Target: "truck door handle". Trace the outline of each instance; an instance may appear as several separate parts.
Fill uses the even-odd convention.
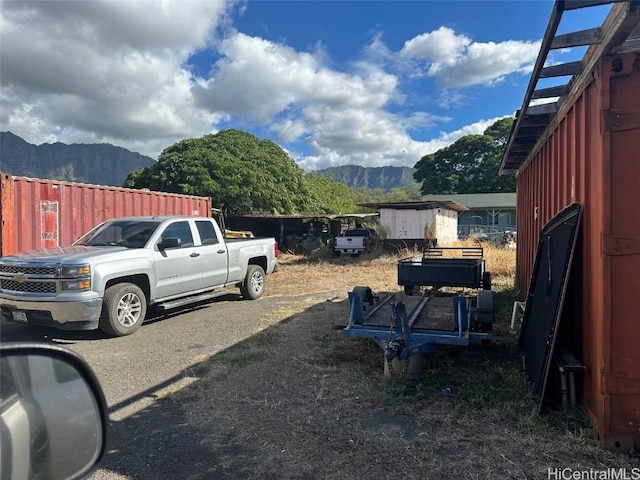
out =
[[[190,257],[196,257],[200,256],[200,253],[194,252],[190,254]]]
[[[217,251],[218,254],[222,254],[226,252],[226,251],[227,250],[221,249]]]

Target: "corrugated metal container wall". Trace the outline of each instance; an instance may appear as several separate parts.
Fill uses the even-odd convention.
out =
[[[517,284],[521,292],[527,292],[540,230],[560,209],[573,202],[580,202],[584,207],[581,254],[575,258],[582,274],[580,298],[583,304],[573,309],[582,313],[578,320],[582,336],[582,359],[587,368],[584,383],[584,403],[591,421],[598,431],[602,446],[626,451],[640,447],[640,327],[638,320],[637,299],[640,294],[640,217],[637,198],[640,185],[640,164],[637,151],[640,143],[640,66],[637,54],[602,57],[596,69],[594,78],[555,125],[553,132],[542,148],[520,172],[517,179],[518,237]]]
[[[211,198],[176,194],[65,182],[60,181],[11,176],[7,174],[0,174],[1,189],[0,218],[2,225],[2,234],[0,246],[0,254],[6,255],[23,251],[69,245],[85,232],[102,221],[115,217],[137,215],[198,215],[211,216]]]

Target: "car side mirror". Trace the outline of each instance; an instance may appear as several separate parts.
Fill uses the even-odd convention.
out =
[[[169,249],[170,248],[176,248],[181,246],[181,240],[178,238],[174,237],[170,237],[164,239],[158,243],[158,248],[161,250]]]
[[[34,478],[45,478],[53,480],[86,478],[97,466],[106,452],[108,420],[107,409],[103,392],[91,368],[79,355],[55,345],[41,344],[5,344],[0,346],[0,467],[2,479],[18,480]]]

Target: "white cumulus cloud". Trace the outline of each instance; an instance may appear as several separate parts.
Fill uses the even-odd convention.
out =
[[[214,112],[224,111],[237,115],[247,115],[261,122],[269,122],[275,116],[289,109],[314,103],[342,108],[356,108],[369,109],[382,108],[392,99],[398,82],[396,77],[372,67],[359,73],[348,73],[331,70],[320,61],[321,57],[307,52],[298,52],[290,47],[260,38],[238,33],[225,39],[218,48],[223,57],[214,66],[211,78],[201,81],[194,88],[194,97],[200,106]]]
[[[35,1],[25,0],[0,2],[0,130],[9,130],[29,142],[110,143],[154,157],[165,148],[184,138],[197,137],[230,127],[266,132],[307,170],[345,164],[369,166],[398,165],[412,166],[423,156],[449,144],[465,133],[481,133],[489,120],[442,133],[455,119],[440,112],[446,108],[461,107],[473,97],[456,87],[495,82],[509,73],[525,71],[535,58],[536,43],[526,42],[479,43],[446,27],[408,39],[399,53],[384,45],[382,31],[366,34],[361,51],[338,63],[320,40],[310,45],[308,52],[279,41],[240,32],[232,22],[251,7],[251,2],[231,0],[147,0]],[[445,89],[432,90],[429,98],[416,98],[422,94],[413,71],[405,68],[421,66],[421,74],[436,78]]]
[[[540,49],[540,42],[511,40],[502,42],[475,42],[465,35],[456,34],[454,30],[447,27],[441,27],[431,32],[419,35],[405,42],[399,54],[404,58],[417,60],[420,64],[424,64],[424,74],[435,78],[443,88],[456,88],[479,84],[490,84],[500,81],[507,75],[513,73],[526,74],[532,69]]]
[[[0,21],[2,93],[1,127],[36,144],[52,138],[65,142],[109,142],[150,155],[195,131],[206,132],[217,117],[194,107],[192,99],[190,73],[182,67],[190,54],[208,44],[212,32],[225,12],[225,2],[192,0],[185,2],[171,2],[160,0],[126,1],[93,0],[89,2],[39,1],[3,2]]]

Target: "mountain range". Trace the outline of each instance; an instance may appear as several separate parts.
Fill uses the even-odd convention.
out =
[[[69,181],[99,185],[122,186],[128,174],[137,169],[148,167],[155,163],[154,159],[111,144],[68,144],[59,143],[35,145],[29,143],[9,131],[0,133],[0,172],[20,176]],[[365,167],[353,165],[347,165],[318,170],[319,175],[330,176],[336,182],[341,182],[350,187],[365,187],[371,189],[381,188],[386,191],[414,183],[413,175],[414,169],[409,167]]]
[[[375,189],[380,188],[385,191],[395,188],[401,187],[416,183],[413,177],[414,168],[389,166],[379,167],[365,167],[354,165],[345,165],[343,166],[332,167],[317,171],[321,175],[330,176],[335,182],[348,184],[346,185],[350,187],[363,187],[371,189]]]
[[[47,179],[53,179],[100,185],[121,186],[129,173],[137,169],[147,167],[155,163],[155,159],[109,144],[73,144],[69,145],[61,143],[34,145],[27,142],[18,136],[10,132],[0,132],[0,171],[14,175]]]

